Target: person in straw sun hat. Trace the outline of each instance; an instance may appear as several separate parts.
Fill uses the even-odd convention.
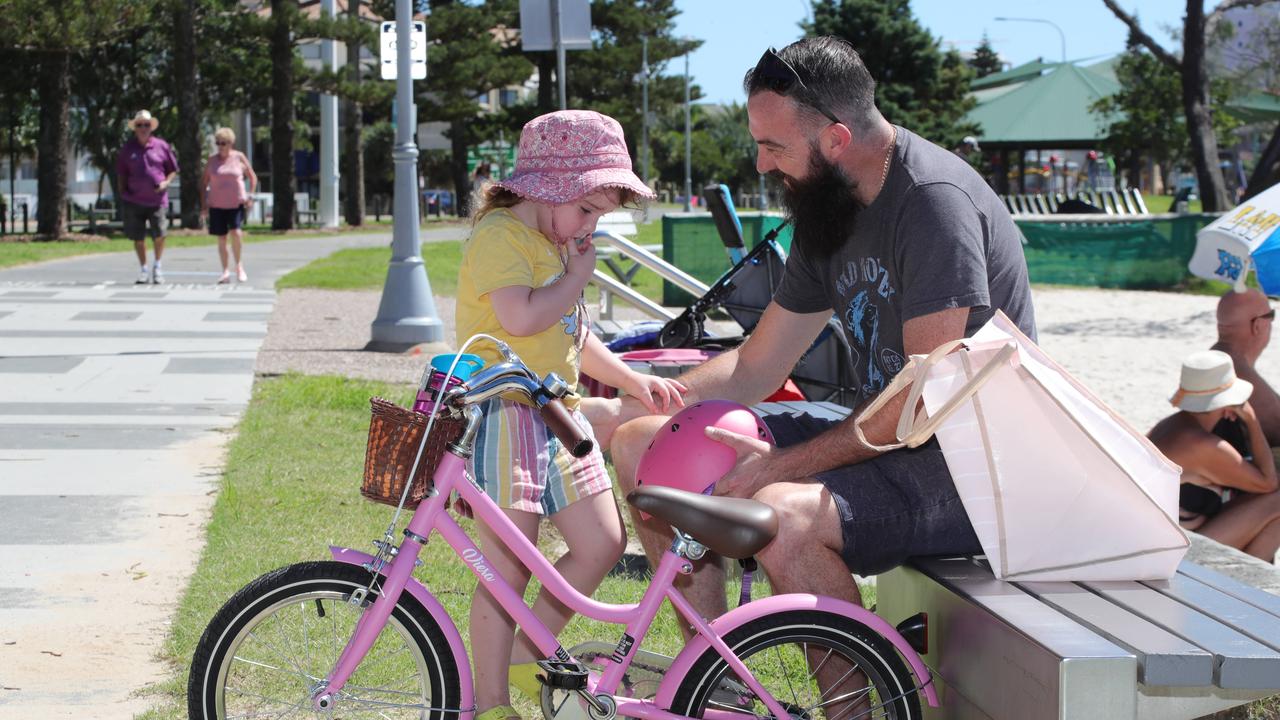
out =
[[[1169,459],[1183,467],[1178,516],[1183,527],[1271,562],[1280,548],[1280,495],[1277,491],[1276,462],[1249,400],[1254,385],[1237,377],[1230,356],[1220,351],[1212,350],[1193,353],[1183,361],[1179,386],[1169,401],[1179,411],[1159,422],[1147,436]],[[1222,420],[1241,424],[1248,442],[1244,453],[1212,431]]]
[[[178,163],[172,147],[154,134],[160,122],[146,109],[137,112],[127,125],[133,134],[120,150],[116,160],[117,188],[120,198],[125,235],[133,241],[140,266],[137,284],[150,283],[159,284],[163,282],[161,262],[167,230],[168,188],[178,173]],[[153,241],[155,256],[154,264],[148,270],[145,238],[149,231]]]

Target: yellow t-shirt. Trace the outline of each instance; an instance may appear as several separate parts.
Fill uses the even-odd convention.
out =
[[[459,274],[455,319],[458,344],[476,333],[488,333],[508,343],[530,369],[541,376],[554,371],[576,389],[580,361],[580,350],[575,344],[579,322],[586,322],[586,317],[579,317],[578,307],[566,308],[566,314],[550,327],[530,336],[518,337],[505,332],[498,320],[488,297],[489,292],[508,286],[545,287],[557,281],[565,272],[558,250],[546,236],[525,224],[507,209],[498,209],[489,213],[477,223],[464,248]],[[479,342],[468,350],[483,358],[487,366],[503,360],[491,343]],[[564,399],[570,407],[577,407],[577,394],[572,394]]]

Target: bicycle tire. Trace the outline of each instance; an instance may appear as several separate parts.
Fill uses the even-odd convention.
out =
[[[791,720],[851,720],[855,718],[889,718],[893,720],[917,720],[922,717],[915,678],[890,642],[865,625],[845,616],[829,612],[804,610],[780,612],[764,616],[735,629],[725,636],[725,642],[772,695],[790,711]],[[787,677],[787,687],[776,687],[777,674],[762,672],[762,663],[752,663],[764,650],[799,643],[803,649],[788,653],[788,658],[798,657],[807,673],[814,660],[804,661],[811,648],[828,651],[827,659],[838,650],[845,662],[860,668],[869,682],[867,696],[874,713],[846,705],[834,713],[814,711],[822,708],[798,696],[793,678]],[[725,677],[729,667],[714,649],[708,648],[689,668],[677,689],[671,707],[673,713],[699,719],[713,702],[721,709],[767,717],[771,714],[735,676]],[[786,673],[786,659],[778,652],[778,665]],[[829,661],[824,658],[818,665],[818,671]]]
[[[256,716],[265,708],[297,708],[309,716],[313,689],[333,668],[364,608],[349,602],[354,591],[367,587],[371,575],[363,568],[336,562],[309,562],[281,568],[258,578],[237,592],[214,616],[196,648],[188,683],[188,710],[191,719],[224,720],[229,716]],[[425,609],[406,591],[392,612],[387,625],[342,691],[336,694],[335,710],[343,717],[406,717],[448,720],[455,718],[461,701],[459,669],[443,631]],[[377,598],[371,591],[363,607]]]

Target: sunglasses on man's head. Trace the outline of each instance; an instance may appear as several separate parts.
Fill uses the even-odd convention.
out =
[[[1276,318],[1276,311],[1273,307],[1269,312],[1254,317],[1253,320],[1262,319],[1272,321]]]
[[[224,141],[220,140],[219,141],[215,141],[215,145],[220,146],[226,146],[231,144],[227,141]]]
[[[150,123],[144,122],[139,122],[134,124],[135,128],[148,129],[151,127]]]
[[[842,123],[839,119],[816,100],[793,66],[778,55],[774,48],[769,48],[761,57],[754,69],[752,78],[779,95],[787,96],[792,88],[798,86],[806,95],[802,102],[818,111],[833,123]]]

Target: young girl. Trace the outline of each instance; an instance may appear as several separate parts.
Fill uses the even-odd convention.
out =
[[[612,118],[590,111],[562,111],[535,118],[523,128],[515,173],[505,181],[482,188],[459,274],[456,326],[459,340],[481,332],[503,339],[539,376],[555,371],[576,388],[579,367],[597,379],[628,392],[656,412],[682,403],[679,382],[633,372],[590,333],[582,295],[596,263],[591,237],[600,216],[653,194],[633,173],[621,126]],[[580,460],[572,458],[529,405],[496,398],[485,407],[486,417],[468,468],[471,476],[531,541],[536,541],[541,516],[547,516],[563,535],[569,551],[555,564],[558,571],[579,591],[590,595],[624,552],[626,538],[599,448]],[[516,644],[514,623],[481,584],[471,607],[470,627],[476,682],[477,720],[502,720],[518,716],[510,706],[508,676],[521,690],[536,691],[534,661],[545,658],[523,634]],[[491,531],[478,523],[481,548],[489,564],[518,591],[527,585],[530,573]],[[533,609],[540,621],[556,634],[567,624],[572,612],[543,589]],[[580,425],[589,431],[589,424],[577,408],[577,395],[564,399]],[[494,348],[482,344],[477,352],[489,363],[502,361]]]

